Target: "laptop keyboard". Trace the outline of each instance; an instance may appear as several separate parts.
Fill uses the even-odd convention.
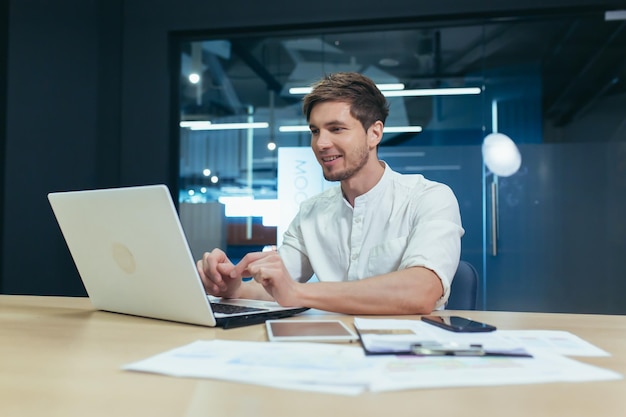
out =
[[[249,312],[268,311],[265,309],[252,307],[235,305],[218,303],[211,303],[211,306],[215,314],[216,313],[227,314],[244,313]]]

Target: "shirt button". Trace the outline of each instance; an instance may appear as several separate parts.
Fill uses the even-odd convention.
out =
[[[357,217],[356,219],[355,217],[355,223],[360,223],[362,218],[361,217]]]
[[[354,262],[355,261],[358,259],[359,255],[357,254],[353,254],[351,258]]]

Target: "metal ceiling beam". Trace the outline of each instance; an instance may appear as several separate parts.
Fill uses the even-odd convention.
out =
[[[227,104],[227,105],[234,114],[241,114],[245,109],[241,102],[233,85],[228,76],[225,72],[218,58],[212,53],[205,53],[204,58],[208,68],[207,71],[210,73],[211,77],[220,88],[220,90]]]
[[[479,37],[466,48],[458,52],[457,54],[443,62],[443,68],[446,72],[455,73],[459,73],[466,72],[468,68],[476,62],[484,59],[493,51],[498,49],[503,45],[507,45],[508,40],[503,36],[510,28],[510,26],[503,25],[493,31],[488,36],[484,36]]]
[[[616,77],[610,77],[610,80],[604,84],[604,86],[597,90],[598,91],[589,98],[590,99],[585,99],[586,103],[583,107],[573,107],[568,114],[563,115],[560,120],[556,123],[557,126],[564,124],[568,121],[583,116],[590,109],[604,96],[618,84],[620,79]]]
[[[595,66],[596,66],[609,47],[626,27],[626,22],[622,22],[616,29],[614,29],[607,39],[586,62],[583,66],[570,81],[568,85],[562,89],[560,94],[547,108],[547,114],[558,114],[559,105],[577,88],[584,84],[583,79],[590,71]],[[555,124],[559,126],[568,122],[571,117],[577,110],[580,106],[580,100],[575,102],[570,101],[568,108],[560,113]],[[588,102],[591,98],[587,96],[583,98],[583,102]],[[607,86],[606,80],[602,85]]]
[[[239,56],[242,61],[248,65],[252,71],[258,75],[262,79],[269,89],[279,94],[281,93],[283,86],[267,69],[262,63],[258,61],[242,43],[237,41],[232,41],[232,51]]]

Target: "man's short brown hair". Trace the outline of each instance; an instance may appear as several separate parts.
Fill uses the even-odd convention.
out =
[[[313,85],[312,91],[303,98],[303,112],[308,123],[313,106],[323,102],[344,102],[350,104],[350,114],[361,123],[366,131],[375,122],[379,120],[384,124],[389,112],[389,106],[386,99],[372,80],[361,74],[353,72],[340,72],[327,75]]]

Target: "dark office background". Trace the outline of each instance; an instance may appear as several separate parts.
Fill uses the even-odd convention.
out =
[[[182,32],[209,31],[232,33],[240,29],[345,24],[489,16],[543,12],[615,9],[626,7],[625,1],[573,0],[447,0],[425,1],[401,0],[373,1],[321,0],[313,2],[231,0],[222,2],[197,0],[61,0],[15,0],[0,2],[0,151],[2,188],[0,211],[2,217],[0,294],[84,295],[84,290],[46,199],[48,192],[102,187],[162,183],[175,187],[178,174],[176,164],[178,145],[173,139],[176,110],[172,108],[171,39]],[[626,305],[613,305],[608,312],[604,293],[625,290],[624,286],[606,289],[626,277],[612,277],[590,271],[582,279],[594,285],[583,285],[585,294],[575,294],[575,290],[583,281],[572,281],[558,274],[552,287],[565,286],[573,302],[559,304],[561,310],[576,310],[576,301],[585,298],[585,311],[625,313]],[[495,281],[490,297],[497,299],[499,293],[515,296],[505,282]],[[550,299],[533,301],[533,309],[551,310]],[[523,300],[510,305],[523,310]]]

